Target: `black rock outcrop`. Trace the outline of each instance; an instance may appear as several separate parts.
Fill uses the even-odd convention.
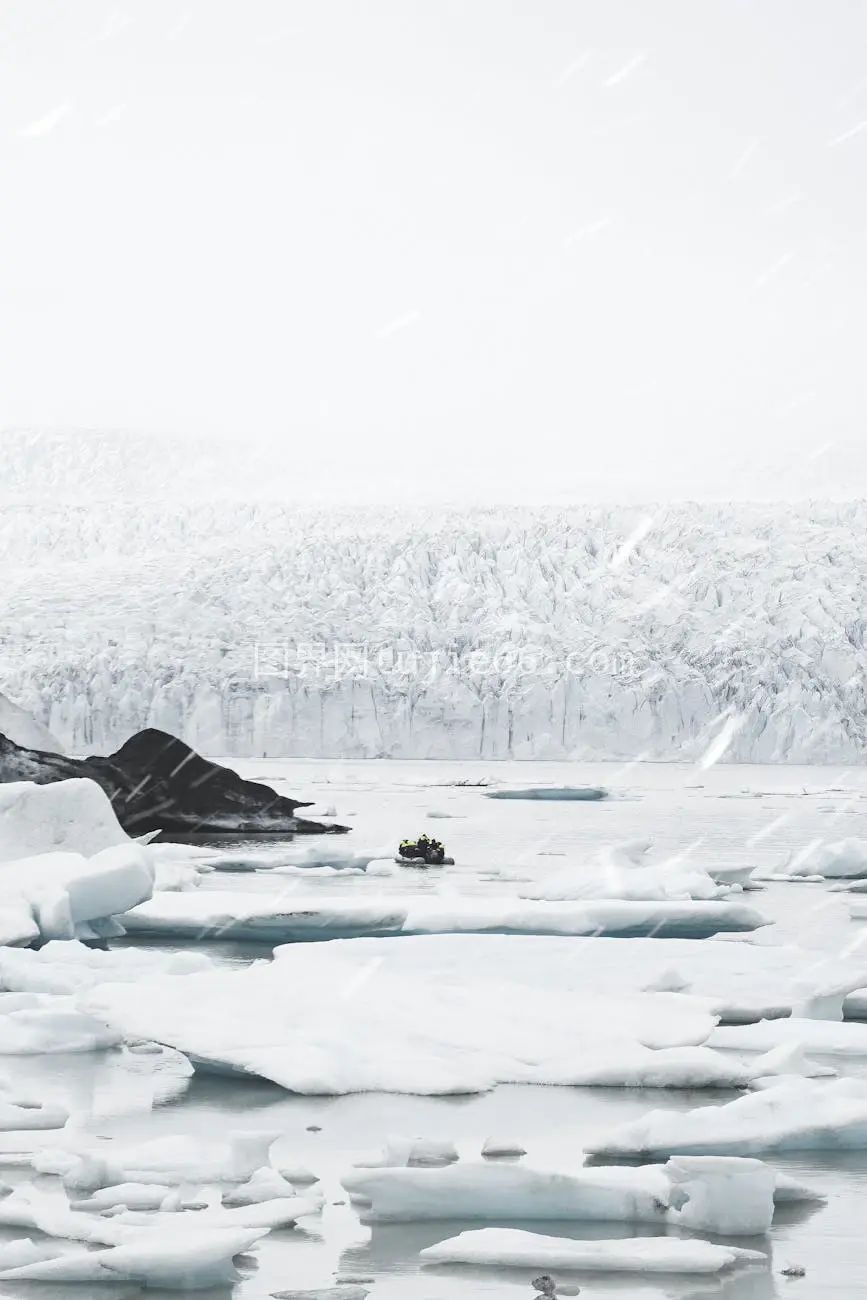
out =
[[[0,782],[25,781],[47,784],[74,778],[91,778],[108,794],[121,826],[132,836],[151,831],[191,834],[285,834],[342,833],[350,828],[323,824],[296,816],[296,810],[310,804],[281,796],[265,784],[244,780],[235,772],[203,758],[179,739],[156,729],[148,729],[131,737],[115,754],[77,759],[19,746],[0,734]]]

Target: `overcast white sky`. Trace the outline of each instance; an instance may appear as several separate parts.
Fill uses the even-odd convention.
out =
[[[862,0],[680,0],[141,0],[113,5],[80,0],[0,0],[0,425],[51,425],[269,437],[297,445],[299,454],[358,473],[358,493],[385,471],[439,494],[458,473],[510,481],[515,498],[549,487],[563,496],[867,494],[867,4]]]

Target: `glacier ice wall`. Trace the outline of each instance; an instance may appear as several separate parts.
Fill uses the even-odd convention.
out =
[[[770,506],[685,505],[643,510],[620,508],[392,511],[325,511],[270,502],[123,499],[87,503],[19,499],[0,508],[0,686],[73,751],[107,751],[144,726],[164,727],[211,754],[274,756],[709,758],[747,761],[860,762],[867,748],[866,632],[867,503]]]

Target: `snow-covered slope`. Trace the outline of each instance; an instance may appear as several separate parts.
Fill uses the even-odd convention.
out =
[[[119,439],[7,434],[0,437],[0,571],[4,606],[0,637],[0,684],[72,750],[108,750],[147,724],[174,732],[207,753],[268,756],[523,757],[708,757],[751,761],[859,762],[867,751],[867,621],[861,596],[867,577],[867,503],[566,509],[330,511],[278,502],[284,470],[261,452]]]

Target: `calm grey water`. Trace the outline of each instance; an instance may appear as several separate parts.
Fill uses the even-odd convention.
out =
[[[557,870],[559,857],[621,840],[651,838],[655,852],[685,852],[697,864],[710,861],[779,867],[788,853],[815,839],[867,836],[867,773],[857,770],[718,767],[704,773],[687,767],[530,764],[245,764],[244,774],[265,776],[281,789],[307,793],[353,825],[359,847],[391,846],[424,828],[445,840],[459,864],[444,874],[405,871],[392,879],[340,874],[209,876],[203,888],[365,894],[455,887],[473,893],[508,891],[502,872]],[[370,1276],[373,1300],[464,1300],[468,1297],[530,1298],[529,1272],[419,1269],[418,1250],[468,1226],[462,1222],[366,1228],[344,1201],[338,1175],[393,1134],[449,1138],[470,1158],[490,1132],[518,1137],[534,1160],[580,1165],[583,1142],[591,1133],[656,1108],[684,1109],[728,1100],[727,1094],[505,1087],[478,1098],[438,1099],[376,1095],[323,1099],[293,1097],[266,1083],[197,1077],[182,1100],[151,1113],[107,1117],[99,1131],[131,1142],[168,1134],[191,1134],[213,1142],[231,1128],[273,1128],[282,1132],[278,1162],[307,1165],[320,1177],[329,1202],[323,1217],[265,1239],[234,1300],[252,1300],[279,1289],[330,1286],[339,1275]],[[582,1296],[764,1300],[779,1295],[810,1298],[859,1295],[867,1286],[867,1258],[862,1225],[867,1209],[867,1152],[774,1160],[828,1194],[827,1206],[778,1214],[771,1241],[736,1243],[772,1250],[771,1266],[708,1281],[580,1276]],[[777,885],[748,897],[781,931],[806,947],[835,950],[850,940],[859,927],[824,884]],[[119,1099],[106,1096],[106,1061],[97,1055],[69,1058],[7,1058],[3,1065],[15,1083],[79,1109],[117,1110]],[[485,800],[480,790],[443,783],[485,777],[525,784],[536,780],[609,785],[617,796],[601,804],[525,804]],[[534,1230],[570,1237],[635,1236],[631,1225],[533,1225]],[[237,964],[268,954],[255,944],[216,943],[206,947],[219,962]],[[0,1285],[1,1296],[76,1297],[86,1288]],[[788,1282],[777,1271],[792,1262],[807,1268],[806,1279]],[[101,1289],[106,1297],[138,1294],[134,1286]],[[429,811],[450,813],[449,818],[427,819]]]

